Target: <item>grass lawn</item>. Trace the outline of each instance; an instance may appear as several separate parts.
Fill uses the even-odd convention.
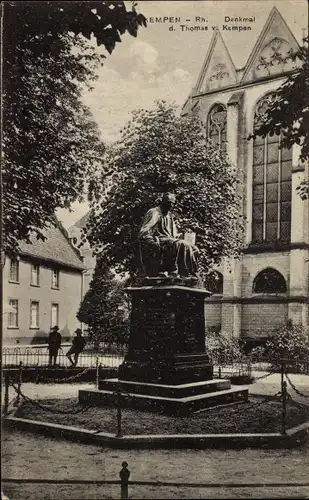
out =
[[[122,409],[122,426],[123,434],[165,434],[184,433],[188,434],[203,433],[244,433],[281,432],[282,403],[278,400],[265,400],[261,398],[251,396],[249,402],[223,408],[214,408],[186,417],[173,417],[155,413],[129,409]],[[91,430],[106,432],[114,434],[117,427],[116,408],[98,407],[92,407],[80,413],[73,413],[83,407],[77,403],[76,399],[70,399],[45,399],[37,402],[51,409],[44,410],[25,401],[18,410],[15,416],[29,419],[73,426]],[[297,405],[290,401],[287,405],[287,428],[293,427],[308,420],[309,416],[308,407]],[[59,412],[73,412],[64,414]]]

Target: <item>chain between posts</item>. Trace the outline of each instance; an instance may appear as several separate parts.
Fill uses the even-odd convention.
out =
[[[37,401],[27,396],[17,387],[12,383],[11,385],[18,395],[19,395],[27,402],[43,410],[44,411],[49,411],[49,412],[57,414],[57,413],[61,414],[68,415],[76,414],[84,412],[88,410],[93,406],[91,405],[86,405],[83,407],[75,411],[69,410],[71,411],[56,410],[50,407],[43,405]]]
[[[295,385],[291,380],[288,374],[288,373],[285,372],[285,376],[289,384],[296,393],[300,396],[306,399],[309,398],[309,394],[302,393],[299,389],[297,389]]]
[[[91,367],[88,367],[84,370],[83,371],[71,376],[64,378],[57,379],[53,378],[39,377],[39,380],[45,382],[66,382],[74,380],[76,380],[83,375],[95,367],[93,364]]]
[[[289,375],[286,371],[284,362],[282,362],[280,371],[281,375],[281,391],[274,395],[274,398],[281,394],[282,398],[282,434],[286,434],[287,400],[290,396],[287,391],[287,383],[284,379],[285,376],[290,385],[296,393],[303,397],[308,398],[309,396],[303,393],[297,389],[290,379]],[[27,402],[38,407],[44,411],[48,411],[53,413],[68,414],[77,414],[88,410],[92,405],[87,405],[82,408],[75,411],[71,411],[55,410],[50,407],[41,404],[22,393],[21,388],[23,367],[21,362],[20,366],[17,386],[12,383],[12,386],[17,394],[17,405],[19,402],[21,397]],[[132,398],[132,394],[120,389],[111,394],[116,397],[117,417],[117,428],[116,437],[122,437],[122,397]],[[5,385],[4,408],[4,412],[7,413],[9,401],[9,392],[10,378],[8,373],[5,373]],[[261,401],[253,404],[244,408],[237,409],[238,414],[242,413],[253,408],[257,408],[269,399],[264,399]],[[90,367],[79,373],[66,379],[59,379],[59,381],[73,380],[78,378],[94,367]],[[97,356],[96,365],[96,384],[98,384],[98,377],[99,367],[98,358]],[[258,378],[259,379],[265,378],[275,373],[280,373],[277,371],[272,371]],[[55,381],[58,379],[44,379],[47,381]]]

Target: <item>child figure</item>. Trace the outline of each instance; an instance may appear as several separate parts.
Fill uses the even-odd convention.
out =
[[[122,461],[122,468],[119,473],[120,478],[121,482],[121,499],[128,499],[128,482],[130,475],[130,471],[128,468],[128,464],[125,460],[123,463]]]

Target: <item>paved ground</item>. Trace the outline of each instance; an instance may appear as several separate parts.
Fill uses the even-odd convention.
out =
[[[224,450],[133,450],[119,451],[91,445],[84,445],[15,431],[17,432],[4,433],[2,454],[3,460],[2,478],[72,479],[117,480],[121,462],[127,459],[131,473],[131,479],[145,481],[166,481],[180,483],[261,483],[265,482],[265,487],[253,488],[196,488],[180,486],[130,486],[130,498],[139,499],[173,499],[214,498],[218,499],[239,498],[309,498],[309,487],[299,487],[296,483],[309,482],[309,447],[292,450]],[[9,484],[2,487],[11,500],[74,500],[111,499],[120,498],[119,485],[23,485]],[[23,390],[29,397],[42,399],[54,397],[65,398],[76,396],[79,388],[93,388],[94,384],[82,384],[40,385],[30,384],[23,384]],[[280,389],[280,375],[274,374],[250,386],[250,394],[276,394]],[[309,376],[291,374],[290,378],[299,390],[309,396]],[[266,485],[275,482],[293,483],[291,487],[272,487]],[[294,398],[309,404],[309,399],[300,398],[289,387],[289,391]],[[264,375],[260,371],[257,376]]]
[[[309,457],[309,448],[284,451],[280,450],[226,450],[115,450],[92,445],[83,445],[20,432],[9,433],[5,432],[3,442],[3,455],[5,459],[2,472],[2,478],[29,478],[61,480],[68,479],[117,480],[121,462],[127,459],[131,473],[131,480],[145,481],[177,482],[179,486],[148,486],[132,485],[129,490],[130,498],[138,499],[209,498],[309,498],[309,486],[299,487],[297,483],[308,483]],[[3,489],[11,500],[43,500],[48,499],[67,500],[112,499],[120,497],[119,485],[54,485],[34,484],[22,485],[4,484]],[[253,488],[197,488],[181,486],[181,483],[265,483],[265,487]],[[272,487],[266,485],[281,482],[295,484],[290,487]]]

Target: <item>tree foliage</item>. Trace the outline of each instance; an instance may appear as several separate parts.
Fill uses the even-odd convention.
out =
[[[4,46],[3,81],[4,99],[3,178],[5,194],[4,207],[4,217],[5,251],[10,254],[18,249],[18,240],[29,240],[29,233],[35,231],[38,237],[43,238],[42,231],[46,226],[57,208],[69,208],[72,202],[83,199],[87,180],[92,177],[101,160],[104,149],[98,128],[93,121],[89,111],[82,103],[81,92],[85,85],[91,86],[91,82],[95,80],[97,67],[103,63],[104,55],[99,56],[90,40],[93,36],[98,45],[102,45],[111,53],[116,43],[121,41],[121,35],[127,31],[135,37],[139,25],[145,24],[145,18],[134,9],[127,11],[123,2],[48,2],[4,2]]]
[[[97,343],[101,341],[123,343],[127,341],[128,337],[129,313],[129,303],[124,290],[126,281],[121,281],[115,277],[115,274],[103,263],[101,259],[97,259],[96,267],[94,273],[90,286],[80,306],[77,316],[78,320],[87,325],[90,339]]]
[[[177,197],[175,213],[179,229],[183,232],[190,229],[196,233],[199,253],[200,270],[205,273],[214,264],[218,262],[224,257],[237,253],[241,244],[241,226],[236,171],[224,153],[215,149],[209,142],[206,146],[202,123],[195,117],[178,117],[173,106],[160,100],[154,109],[146,110],[142,109],[134,112],[132,118],[124,129],[120,140],[105,152],[104,167],[92,184],[90,196],[92,211],[85,229],[85,236],[97,252],[101,252],[108,265],[120,272],[128,271],[132,277],[136,273],[137,233],[141,220],[146,211],[157,203],[160,196],[165,190],[175,190]]]
[[[264,137],[268,134],[272,135],[282,133],[282,139],[280,147],[289,149],[295,144],[299,144],[301,152],[300,160],[305,161],[309,159],[309,136],[308,132],[309,122],[309,64],[308,37],[306,37],[304,46],[300,47],[296,53],[291,54],[291,58],[299,61],[299,67],[289,75],[285,82],[275,91],[273,101],[266,111],[254,133],[250,138],[258,136]],[[300,196],[304,199],[309,196],[309,185],[308,181],[304,181],[298,188]]]
[[[302,324],[296,324],[289,320],[285,325],[275,330],[270,339],[266,343],[265,348],[268,358],[274,360],[289,359],[292,363],[295,358],[301,358],[308,357],[309,353],[309,337],[308,333]]]
[[[244,354],[242,350],[242,343],[240,338],[232,335],[228,333],[220,331],[219,332],[208,330],[205,337],[206,345],[206,350],[211,356],[214,361],[224,363],[239,361],[244,358]]]

